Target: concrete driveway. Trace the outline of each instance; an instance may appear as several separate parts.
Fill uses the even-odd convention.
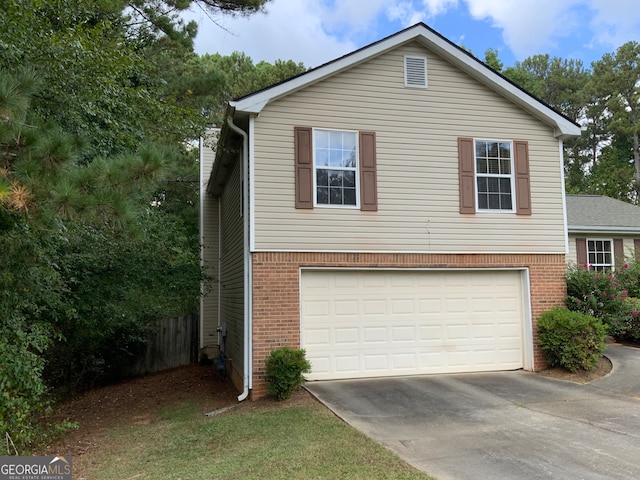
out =
[[[615,369],[605,378],[583,385],[542,377],[526,372],[509,372],[406,377],[307,383],[307,389],[346,422],[397,453],[407,462],[440,480],[517,479],[640,479],[640,349],[613,345],[606,352]]]

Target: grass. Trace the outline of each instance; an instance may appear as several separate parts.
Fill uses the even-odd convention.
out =
[[[148,425],[133,425],[110,431],[107,440],[110,446],[97,455],[85,477],[97,480],[158,480],[291,479],[417,479],[426,480],[430,478],[402,461],[395,455],[342,422],[321,405],[315,404],[284,406],[253,410],[242,408],[214,417],[205,417],[199,407],[187,405],[164,410],[157,421]]]

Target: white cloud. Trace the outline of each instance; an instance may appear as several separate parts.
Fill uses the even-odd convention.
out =
[[[637,0],[590,0],[590,6],[594,12],[590,25],[593,35],[593,46],[599,44],[612,51],[628,41],[632,40],[636,41],[640,40],[640,10],[638,6]]]
[[[244,52],[252,58],[256,63],[261,60],[272,62],[278,59],[301,61],[308,67],[316,66],[358,48],[351,40],[342,40],[327,32],[322,3],[318,0],[308,1],[288,0],[276,0],[267,4],[267,13],[241,17],[224,16],[215,18],[218,26],[205,16],[198,13],[189,17],[198,20],[200,25],[196,45],[197,54],[218,52],[223,55],[228,55],[234,51]]]
[[[425,16],[428,18],[432,18],[438,15],[446,13],[450,8],[455,8],[458,4],[458,0],[422,0],[422,2],[427,11]]]
[[[571,35],[573,29],[579,26],[578,18],[571,9],[584,0],[520,0],[516,1],[494,0],[465,0],[468,6],[470,14],[476,19],[481,20],[489,19],[493,26],[502,30],[503,40],[517,58],[522,58],[553,49],[561,38]]]

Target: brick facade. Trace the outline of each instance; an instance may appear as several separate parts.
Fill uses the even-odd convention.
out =
[[[370,254],[344,253],[294,253],[261,252],[253,254],[253,378],[252,400],[265,396],[264,367],[266,358],[272,349],[285,345],[300,348],[300,306],[299,277],[300,267],[403,268],[494,268],[525,267],[529,269],[531,310],[533,319],[534,355],[534,369],[539,370],[547,366],[544,356],[537,344],[536,320],[542,312],[563,303],[566,292],[565,274],[566,268],[564,255],[468,254],[461,255],[449,254]]]

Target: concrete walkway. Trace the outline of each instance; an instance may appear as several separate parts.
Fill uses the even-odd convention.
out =
[[[613,365],[612,372],[603,378],[590,382],[590,386],[604,389],[613,392],[640,398],[640,349],[616,345],[612,345],[605,351],[605,355],[610,359]]]
[[[615,366],[608,376],[585,386],[520,371],[477,374],[441,375],[308,383],[308,390],[348,423],[397,453],[406,461],[440,480],[489,479],[493,480],[532,479],[629,479],[640,479],[640,349],[613,345],[605,352]]]

